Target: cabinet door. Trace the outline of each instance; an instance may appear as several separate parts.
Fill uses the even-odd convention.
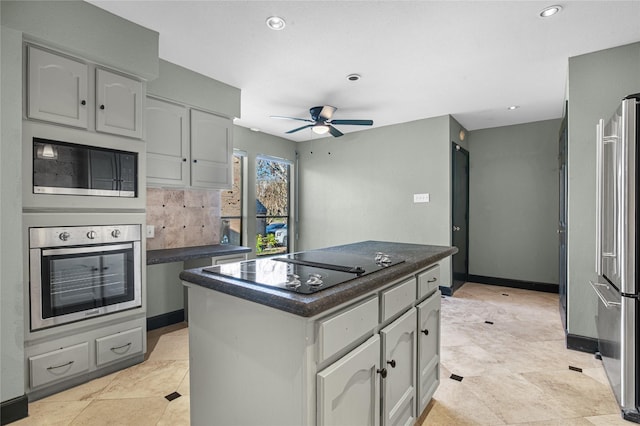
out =
[[[439,366],[440,344],[440,320],[441,292],[438,290],[426,300],[417,306],[418,314],[418,406],[417,416],[419,416],[428,404],[439,384],[440,372]]]
[[[317,374],[317,400],[318,426],[326,426],[379,425],[380,416],[379,407],[379,378],[377,370],[379,369],[380,337],[376,335],[321,372]]]
[[[233,152],[232,139],[232,120],[201,111],[191,109],[191,185],[197,187],[219,189],[230,189],[232,182],[232,156]]]
[[[382,401],[383,425],[413,425],[416,419],[415,415],[416,409],[416,324],[416,310],[413,308],[380,331],[382,342],[382,365],[387,371],[387,377],[382,380]]]
[[[83,128],[87,128],[88,69],[86,64],[64,57],[53,54],[30,46],[28,50],[28,117]]]
[[[146,105],[146,113],[147,179],[147,183],[172,184],[184,186],[189,186],[189,162],[188,113],[185,107],[153,98],[147,98]]]
[[[142,138],[143,88],[141,82],[101,69],[96,69],[96,131],[138,138]]]

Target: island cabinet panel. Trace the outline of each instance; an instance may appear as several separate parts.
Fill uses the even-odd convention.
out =
[[[440,356],[440,330],[441,292],[438,290],[426,300],[417,306],[418,316],[418,399],[418,413],[421,413],[426,407],[438,386],[440,381],[440,370],[439,366]]]
[[[383,426],[398,425],[411,425],[415,422],[416,408],[416,326],[417,316],[415,307],[411,309],[380,331],[383,353],[382,366],[388,372],[382,380],[382,400]]]
[[[420,300],[433,292],[438,289],[440,276],[440,265],[436,265],[421,273],[417,275],[418,295],[418,299]]]
[[[322,362],[331,356],[366,334],[371,332],[378,324],[378,301],[377,297],[373,297],[327,319],[319,321],[318,332],[319,362]]]
[[[146,132],[147,154],[147,182],[151,183],[189,186],[189,175],[190,170],[188,161],[190,157],[189,148],[189,134],[188,111],[186,107],[148,96],[146,106]]]
[[[317,383],[317,390],[319,407],[318,412],[318,426],[349,425],[376,426],[380,424],[379,407],[379,367],[380,337],[376,335],[336,362],[318,374]]]
[[[392,318],[416,301],[416,281],[415,277],[411,277],[411,278],[395,286],[388,290],[383,291],[381,295],[381,321],[383,322]]]
[[[88,76],[88,66],[84,63],[29,46],[28,51],[28,77],[27,81],[28,93],[28,104],[27,113],[28,117],[87,129],[88,124],[87,113],[87,98],[89,89]]]

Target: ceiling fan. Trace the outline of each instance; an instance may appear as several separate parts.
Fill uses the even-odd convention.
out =
[[[337,108],[332,106],[318,106],[310,108],[311,119],[293,117],[275,116],[271,116],[271,118],[296,120],[311,123],[298,128],[293,129],[284,133],[290,134],[310,127],[315,134],[325,134],[328,132],[335,137],[339,137],[343,135],[334,125],[358,125],[371,126],[374,122],[371,120],[356,120],[352,119],[340,120],[336,120],[332,119],[333,115]]]

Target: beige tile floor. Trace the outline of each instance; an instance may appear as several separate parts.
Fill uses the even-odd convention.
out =
[[[545,425],[633,425],[622,420],[600,363],[592,355],[565,349],[564,338],[559,315],[557,295],[495,286],[467,283],[452,297],[442,298],[441,383],[420,425],[501,425],[510,424]],[[143,363],[29,404],[29,417],[12,425],[162,425],[177,426],[189,424],[188,331],[184,323],[148,332],[148,354]],[[177,391],[181,396],[170,402],[164,397]],[[461,382],[450,378],[452,373],[463,377]],[[568,366],[581,368],[582,372],[571,371]]]

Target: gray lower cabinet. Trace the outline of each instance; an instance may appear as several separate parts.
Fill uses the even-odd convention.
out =
[[[440,382],[440,372],[439,363],[440,359],[441,297],[441,292],[438,290],[427,299],[417,306],[418,326],[418,342],[417,346],[418,366],[418,390],[417,394],[418,408],[417,413],[421,413],[430,401]]]
[[[416,320],[416,308],[412,308],[399,318],[384,328],[380,332],[382,343],[383,358],[382,367],[386,369],[386,378],[382,378],[382,401],[383,425],[413,425],[416,418]]]
[[[227,118],[154,97],[148,97],[146,106],[147,174],[147,182],[151,184],[174,185],[178,186],[214,189],[230,189],[232,184],[232,121]]]
[[[44,337],[34,344],[28,343],[25,349],[29,371],[29,382],[27,392],[29,396],[37,398],[57,392],[70,386],[90,379],[112,371],[141,362],[146,348],[146,319],[140,318],[111,324],[61,337]]]
[[[379,369],[380,337],[376,335],[317,375],[318,415],[318,426],[345,425],[379,425]]]

